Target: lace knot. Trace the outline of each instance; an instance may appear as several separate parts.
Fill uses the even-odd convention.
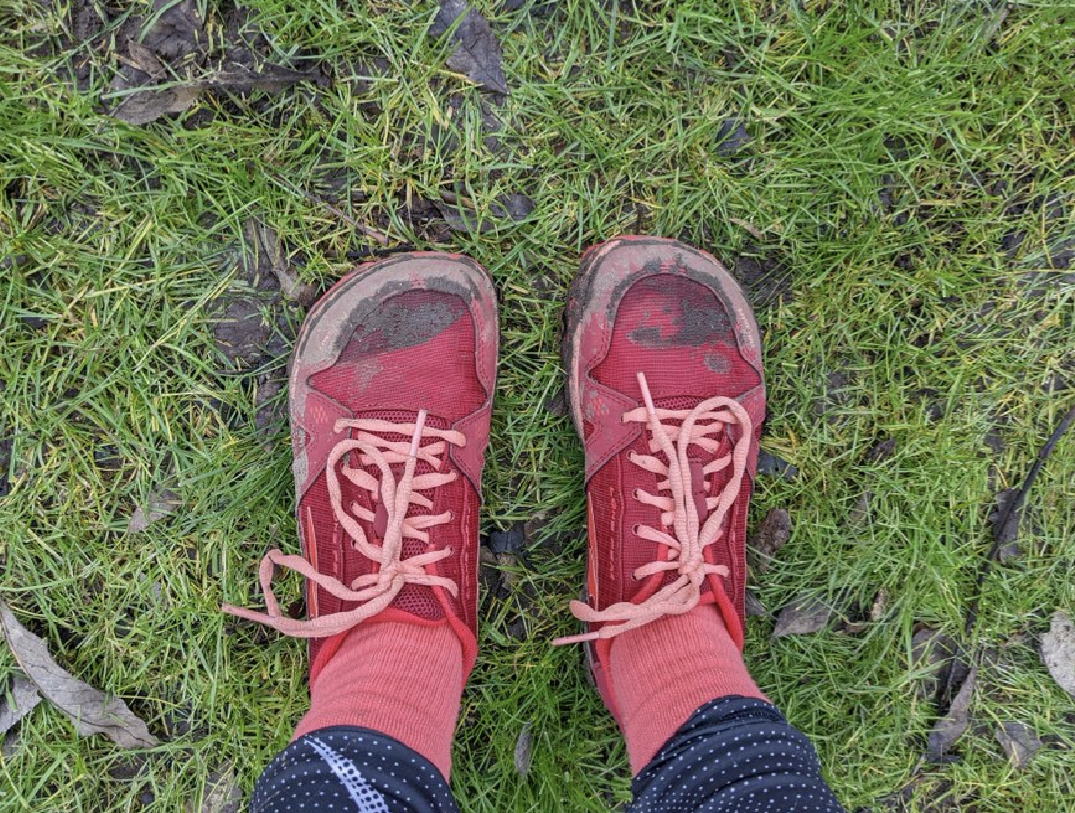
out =
[[[271,626],[284,634],[297,637],[328,637],[345,631],[388,607],[406,584],[442,587],[457,596],[458,587],[454,581],[428,572],[427,567],[451,555],[451,550],[433,550],[403,559],[402,555],[405,538],[430,543],[428,529],[449,522],[453,514],[407,516],[412,504],[431,509],[434,503],[420,492],[452,482],[458,474],[437,472],[448,444],[463,447],[467,439],[461,432],[428,427],[424,409],[412,425],[374,419],[338,419],[333,428],[337,434],[352,430],[355,436],[340,440],[331,450],[326,463],[327,490],[335,517],[352,540],[354,549],[374,563],[374,570],[353,580],[350,585],[320,572],[304,557],[287,555],[276,549],[267,552],[259,569],[259,580],[265,596],[267,613],[260,613],[224,604],[223,611]],[[270,585],[277,565],[294,570],[339,599],[359,604],[353,609],[301,621],[283,615]],[[381,542],[370,540],[360,520],[372,524],[376,513],[355,502],[350,505],[351,515],[343,509],[340,474],[354,486],[370,493],[371,502],[382,502],[387,515],[386,528]],[[415,469],[420,460],[429,464],[435,471],[416,476]],[[409,435],[410,441],[389,441],[384,435]],[[398,482],[390,466],[404,464]],[[343,460],[358,454],[358,465],[349,465]],[[361,467],[377,467],[380,479]],[[423,446],[423,439],[434,440]]]

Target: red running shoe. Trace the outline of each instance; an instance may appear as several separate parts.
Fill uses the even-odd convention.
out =
[[[267,614],[225,605],[226,612],[269,625],[285,634],[310,639],[311,684],[351,628],[369,618],[429,624],[445,617],[462,643],[464,679],[476,657],[477,570],[481,472],[488,439],[497,360],[498,328],[494,286],[484,270],[466,257],[435,253],[413,253],[359,267],[334,286],[311,310],[298,337],[290,372],[290,412],[301,557],[271,550],[259,568]],[[294,620],[282,614],[270,584],[277,564],[305,575],[308,620]]]
[[[561,639],[558,643],[585,641],[596,683],[609,710],[619,719],[607,672],[612,637],[664,616],[687,612],[699,604],[715,603],[734,642],[742,648],[744,620],[746,520],[766,402],[758,329],[748,302],[730,274],[712,256],[674,241],[647,237],[622,237],[587,250],[570,294],[564,351],[572,416],[585,447],[589,537],[587,588],[589,605],[572,601],[572,612],[589,627],[587,634]]]

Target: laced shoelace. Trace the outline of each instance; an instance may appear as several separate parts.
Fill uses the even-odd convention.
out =
[[[453,555],[450,548],[402,558],[404,540],[411,539],[429,543],[428,529],[451,521],[451,511],[435,515],[407,516],[411,504],[431,509],[434,503],[419,491],[434,489],[457,479],[457,472],[415,474],[416,465],[421,459],[437,469],[449,443],[462,448],[467,440],[461,432],[426,426],[426,411],[420,411],[414,424],[401,424],[379,419],[337,420],[333,431],[357,430],[354,437],[339,441],[330,452],[326,466],[327,486],[333,511],[357,551],[378,565],[374,572],[357,577],[349,586],[337,579],[317,571],[305,558],[273,549],[266,554],[259,567],[259,579],[265,598],[266,614],[224,604],[224,612],[265,624],[292,637],[327,637],[346,631],[388,607],[406,584],[443,587],[454,596],[459,592],[455,581],[426,572],[429,565]],[[278,565],[298,572],[341,600],[360,603],[356,608],[302,621],[283,615],[270,585]],[[358,463],[364,466],[375,465],[380,471],[380,479],[360,468],[342,464],[339,471],[352,485],[370,492],[374,503],[381,499],[387,512],[387,525],[381,545],[371,542],[359,521],[374,522],[375,512],[352,502],[350,515],[344,508],[337,464],[352,452],[359,452]],[[410,435],[410,441],[390,441],[381,436],[391,434]],[[405,464],[398,483],[391,468],[392,464]],[[421,446],[422,439],[435,438],[434,442]]]
[[[688,411],[655,408],[644,374],[637,373],[645,405],[624,413],[621,420],[647,423],[650,433],[650,456],[629,452],[630,462],[665,479],[657,481],[658,491],[670,491],[672,495],[653,495],[636,488],[634,499],[661,510],[661,524],[671,532],[640,524],[634,530],[639,538],[667,546],[669,558],[652,562],[634,570],[634,579],[642,579],[658,573],[674,571],[677,577],[640,603],[618,602],[600,612],[577,600],[570,603],[573,614],[584,623],[604,623],[599,631],[556,639],[555,644],[569,644],[613,637],[667,615],[687,613],[699,603],[703,581],[711,574],[729,576],[728,568],[704,562],[704,550],[720,538],[728,511],[739,494],[746,467],[753,428],[749,413],[735,400],[720,396],[704,400]],[[715,455],[722,445],[716,437],[731,424],[737,424],[741,432],[730,453],[715,459],[702,467],[707,495],[705,502],[709,517],[702,523],[694,498],[688,451],[692,443]],[[717,496],[708,496],[711,482],[707,476],[725,470],[730,464],[733,473]],[[663,451],[667,463],[655,455]]]

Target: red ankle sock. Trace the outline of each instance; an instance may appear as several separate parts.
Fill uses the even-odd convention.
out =
[[[614,638],[610,652],[610,677],[627,743],[633,776],[639,773],[700,706],[719,697],[737,695],[766,699],[749,675],[739,650],[728,634],[715,605],[699,605],[686,614],[665,617]]]
[[[311,687],[311,708],[298,724],[295,738],[324,727],[342,725],[365,727],[395,738],[428,759],[448,778],[451,764],[450,751],[462,693],[462,652],[459,640],[446,623],[433,625],[411,623],[366,621],[350,631],[338,650],[324,666]]]

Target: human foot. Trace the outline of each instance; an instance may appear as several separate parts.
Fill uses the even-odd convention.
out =
[[[587,641],[594,676],[605,703],[623,724],[609,672],[613,640],[656,621],[693,613],[692,630],[701,607],[710,607],[737,651],[743,646],[746,520],[766,404],[758,330],[749,304],[730,274],[713,257],[674,241],[645,237],[623,237],[588,250],[571,291],[564,351],[572,415],[585,447],[590,540],[587,579],[588,604],[572,602],[572,611],[587,624],[588,632],[560,642]]]
[[[269,551],[259,568],[267,614],[225,605],[226,612],[270,625],[284,634],[310,639],[314,723],[367,725],[397,736],[365,711],[348,706],[344,720],[334,699],[319,701],[318,679],[356,627],[363,630],[345,649],[352,651],[360,639],[387,652],[382,666],[389,670],[420,656],[428,636],[449,647],[444,662],[462,661],[449,671],[466,679],[476,657],[477,568],[481,470],[489,433],[498,344],[495,292],[485,271],[465,257],[416,252],[360,267],[336,284],[311,310],[298,338],[290,374],[290,406],[298,525],[303,557]],[[270,585],[277,564],[306,576],[307,620],[295,620],[282,613]],[[397,674],[380,681],[429,693],[430,687],[413,685],[413,675]],[[345,683],[352,669],[327,669]],[[353,687],[342,686],[332,697],[354,696]],[[457,708],[462,681],[449,688]]]

